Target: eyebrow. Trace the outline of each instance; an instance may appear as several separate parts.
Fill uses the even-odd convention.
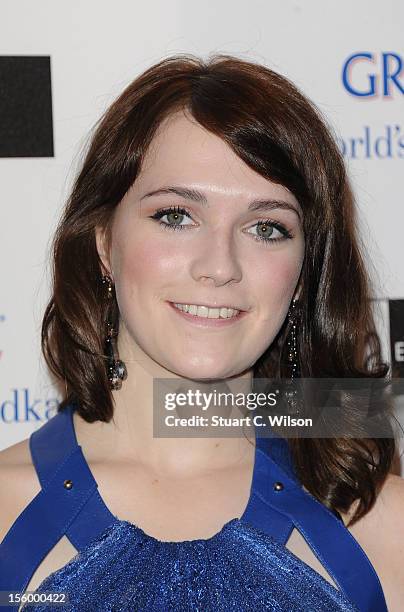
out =
[[[208,202],[205,194],[197,190],[178,186],[167,186],[148,192],[140,198],[140,201],[149,197],[167,194],[175,194],[179,196],[203,205],[208,207]],[[290,210],[298,215],[299,219],[302,219],[299,210],[292,204],[284,200],[274,199],[256,199],[249,203],[248,210],[256,212],[257,211],[267,211],[275,209],[281,209]]]

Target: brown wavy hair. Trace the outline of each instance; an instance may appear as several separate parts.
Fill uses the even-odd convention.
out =
[[[87,422],[111,420],[113,413],[113,398],[107,379],[104,347],[107,307],[101,282],[102,265],[96,248],[95,231],[96,226],[108,230],[116,208],[137,177],[145,154],[158,126],[172,113],[185,109],[205,128],[222,139],[251,168],[267,179],[287,187],[298,200],[304,212],[305,255],[302,269],[300,301],[302,314],[297,345],[302,377],[386,377],[389,367],[383,361],[370,303],[370,286],[357,234],[353,197],[343,159],[329,126],[317,107],[286,78],[262,65],[223,54],[204,60],[189,54],[179,54],[162,60],[145,71],[130,84],[110,107],[98,123],[56,232],[52,246],[52,295],[45,312],[42,325],[42,350],[48,367],[62,384],[63,398],[59,410],[74,401],[80,414]],[[370,439],[360,438],[292,439],[289,444],[298,477],[307,490],[333,511],[346,511],[358,500],[351,524],[370,510],[391,467],[395,450],[395,440],[391,437]],[[274,341],[254,366],[254,377],[286,377],[284,354],[289,327],[287,319]],[[120,318],[114,298],[114,316]]]

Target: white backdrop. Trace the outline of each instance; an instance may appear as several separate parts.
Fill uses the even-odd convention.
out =
[[[320,107],[334,127],[354,186],[370,270],[375,282],[374,296],[386,359],[390,359],[388,341],[388,298],[404,298],[402,174],[404,167],[404,45],[402,31],[404,20],[404,3],[392,0],[372,4],[364,0],[332,2],[293,0],[208,1],[198,3],[187,0],[150,0],[144,3],[122,0],[111,2],[91,0],[81,2],[41,0],[2,0],[0,27],[0,55],[45,55],[51,58],[55,156],[51,158],[0,158],[1,223],[0,228],[0,448],[26,437],[56,411],[57,395],[50,385],[40,353],[40,322],[48,295],[48,269],[50,240],[80,159],[80,151],[92,126],[111,102],[134,77],[155,62],[172,53],[188,52],[205,57],[216,52],[229,53],[263,63],[290,78]],[[397,400],[397,411],[404,399],[401,395]],[[346,67],[346,83],[342,78]]]

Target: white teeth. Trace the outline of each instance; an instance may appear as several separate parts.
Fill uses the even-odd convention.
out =
[[[232,308],[223,307],[221,308],[211,308],[204,306],[193,305],[174,303],[175,307],[183,311],[199,317],[216,319],[219,318],[230,318],[234,317],[238,315],[240,311]]]
[[[198,306],[196,316],[201,317],[207,318],[209,314],[209,308],[204,306]]]

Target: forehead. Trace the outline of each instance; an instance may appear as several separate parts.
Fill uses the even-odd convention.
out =
[[[271,182],[253,170],[220,138],[203,127],[191,116],[183,111],[178,111],[163,121],[156,132],[144,158],[141,170],[133,186],[136,191],[152,190],[167,185],[179,184],[204,188],[211,188],[214,192],[256,197],[263,196],[286,197],[298,205],[297,201],[287,188]]]

